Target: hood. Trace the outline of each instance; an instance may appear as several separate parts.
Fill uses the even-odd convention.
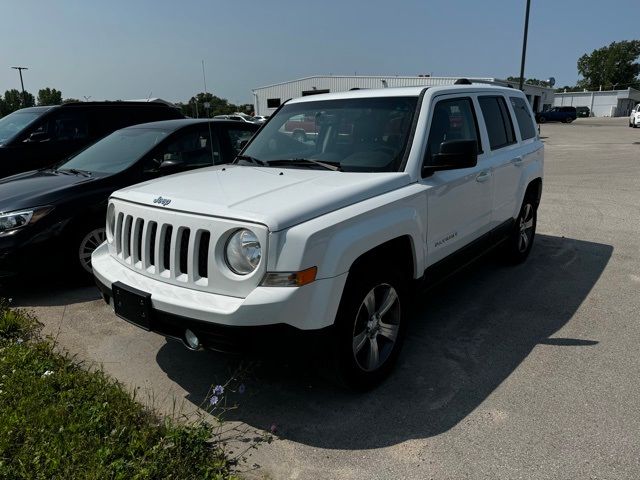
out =
[[[232,165],[223,165],[171,176],[136,185],[114,192],[113,197],[155,207],[254,222],[264,224],[272,231],[278,231],[330,212],[404,186],[411,182],[407,173],[352,173],[310,169],[272,168]],[[162,196],[164,208],[153,201]]]
[[[96,178],[68,173],[57,172],[53,170],[39,170],[19,174],[4,178],[0,180],[0,212],[14,211],[20,209],[53,204],[60,200],[69,189],[79,185],[93,182]]]

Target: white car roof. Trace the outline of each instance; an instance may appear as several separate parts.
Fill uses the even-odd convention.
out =
[[[325,100],[332,100],[358,98],[399,97],[404,97],[419,96],[423,90],[427,89],[431,93],[435,94],[440,93],[486,92],[513,94],[522,95],[521,91],[517,89],[483,84],[454,85],[431,87],[422,86],[416,87],[398,87],[374,89],[361,89],[342,92],[312,95],[298,98],[290,100],[287,104],[311,102]]]

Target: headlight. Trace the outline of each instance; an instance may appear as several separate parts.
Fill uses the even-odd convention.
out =
[[[229,268],[235,273],[241,275],[246,275],[254,271],[260,263],[261,257],[261,246],[257,237],[252,231],[246,229],[242,229],[237,231],[231,236],[227,242],[225,250],[225,260]]]
[[[0,236],[9,234],[29,224],[35,222],[51,211],[53,207],[41,207],[32,209],[12,212],[2,213],[0,215]]]
[[[28,224],[31,220],[33,216],[33,210],[28,210],[26,211],[16,212],[12,212],[0,215],[0,234],[14,230],[22,227]]]

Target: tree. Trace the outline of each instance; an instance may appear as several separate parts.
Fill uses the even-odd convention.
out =
[[[61,91],[54,89],[48,88],[39,89],[38,96],[38,105],[58,105],[62,103],[62,95]]]
[[[4,95],[4,99],[2,103],[3,110],[1,114],[6,115],[15,111],[23,107],[22,96],[21,92],[16,89],[12,89],[6,91]],[[34,96],[28,92],[25,92],[26,104],[24,107],[35,106],[35,101]]]
[[[639,84],[640,65],[638,61],[640,54],[640,40],[613,42],[609,45],[595,50],[590,54],[583,55],[577,62],[578,71],[583,78],[578,85],[589,90],[607,89],[611,88],[635,86]]]
[[[81,102],[81,100],[74,98],[65,98],[62,102],[63,104],[72,103],[76,103]]]
[[[177,104],[184,115],[203,118],[204,117],[212,117],[218,115],[226,115],[243,110],[242,108],[237,105],[231,103],[226,99],[218,97],[210,93],[201,92],[190,99],[186,104],[180,103]],[[205,104],[208,104],[208,108],[205,108]]]

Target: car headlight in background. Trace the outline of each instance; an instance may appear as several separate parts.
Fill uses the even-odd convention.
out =
[[[227,242],[225,249],[225,260],[229,268],[235,273],[239,275],[247,275],[254,271],[260,263],[262,252],[260,243],[256,235],[251,231],[247,229],[241,229],[233,233]]]
[[[18,211],[3,213],[0,214],[0,236],[11,234],[31,223],[34,223],[52,210],[52,207],[37,207],[39,208],[27,209]]]

